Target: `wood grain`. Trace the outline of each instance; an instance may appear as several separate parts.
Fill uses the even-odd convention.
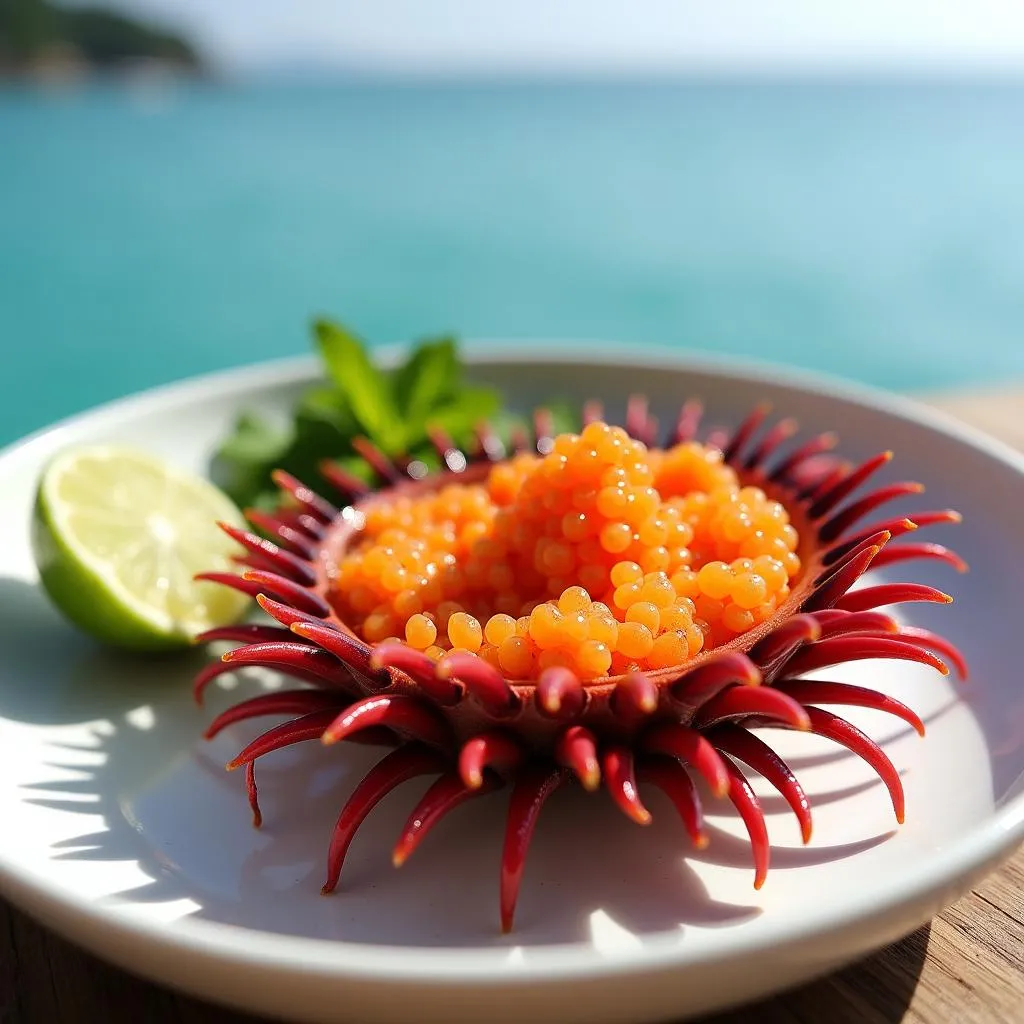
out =
[[[899,942],[838,973],[746,1008],[708,1018],[702,1024],[814,1024],[827,1019],[834,1024],[948,1024],[1020,1024],[1024,1019],[1024,847],[999,870],[928,925]],[[163,989],[108,966],[38,926],[18,911],[0,900],[0,1024],[89,1024],[143,1021],[154,1024],[257,1024],[257,1018],[224,1010]],[[932,403],[1024,450],[1024,389],[985,393],[930,396]]]

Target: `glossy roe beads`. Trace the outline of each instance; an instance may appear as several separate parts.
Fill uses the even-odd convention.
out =
[[[785,508],[756,487],[744,487],[716,449],[689,442],[664,451],[647,448],[616,427],[591,422],[578,434],[560,434],[545,455],[520,454],[494,466],[480,483],[446,482],[437,490],[376,501],[366,507],[364,528],[339,562],[331,599],[343,619],[372,644],[395,636],[434,659],[454,649],[478,654],[512,680],[534,680],[547,666],[568,666],[587,681],[630,669],[666,670],[765,621],[788,596],[791,582],[800,570],[799,539]]]

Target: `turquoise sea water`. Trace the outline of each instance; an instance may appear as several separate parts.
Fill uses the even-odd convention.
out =
[[[1024,377],[1024,84],[686,83],[636,84],[303,84],[195,85],[157,92],[101,86],[62,95],[11,88],[0,96],[0,443],[96,402],[194,373],[308,350],[307,322],[314,313],[334,313],[379,343],[450,329],[475,337],[586,338],[697,348],[825,370],[890,388],[922,388]]]

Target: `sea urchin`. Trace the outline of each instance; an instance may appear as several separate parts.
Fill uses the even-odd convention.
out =
[[[963,672],[963,659],[949,642],[925,630],[901,625],[877,609],[902,602],[952,600],[938,590],[909,582],[850,588],[869,569],[910,559],[935,558],[962,569],[961,559],[940,544],[893,542],[918,527],[960,519],[952,510],[925,512],[863,526],[864,517],[891,500],[923,490],[917,483],[895,483],[853,496],[891,456],[886,452],[853,467],[829,454],[835,438],[824,434],[783,456],[778,453],[797,429],[790,419],[764,429],[767,410],[759,407],[730,435],[716,430],[697,442],[701,410],[687,403],[662,448],[644,399],[632,399],[624,428],[607,426],[596,402],[584,407],[582,434],[552,436],[549,414],[535,413],[533,438],[519,437],[512,453],[485,427],[470,454],[434,434],[442,469],[431,473],[421,462],[389,459],[368,443],[359,449],[379,482],[373,489],[331,463],[322,472],[345,500],[337,507],[288,474],[276,474],[283,500],[275,514],[247,513],[255,533],[224,527],[246,550],[243,573],[205,576],[252,595],[279,625],[245,624],[212,630],[200,640],[242,642],[196,678],[196,698],[216,676],[248,665],[276,669],[308,685],[259,695],[231,707],[210,724],[207,736],[257,716],[291,716],[250,742],[227,767],[245,767],[249,801],[260,824],[254,764],[267,753],[304,740],[374,742],[393,747],[360,782],[341,811],[329,845],[325,893],[335,890],[349,845],[359,825],[386,793],[415,776],[438,775],[411,814],[392,855],[399,866],[440,819],[464,801],[509,783],[511,791],[500,876],[500,924],[510,930],[529,842],[544,800],[563,782],[574,779],[590,792],[603,786],[626,815],[642,825],[651,820],[639,788],[650,783],[669,796],[694,844],[705,846],[701,802],[691,772],[736,807],[749,833],[758,888],[769,870],[769,840],[760,806],[740,764],[760,774],[785,797],[809,842],[812,821],[808,799],[791,769],[754,731],[758,726],[810,731],[845,746],[879,773],[901,823],[905,802],[899,776],[881,748],[850,723],[817,705],[869,707],[895,715],[923,735],[924,725],[912,710],[880,691],[807,677],[820,669],[862,659],[899,658],[948,671],[939,654]]]

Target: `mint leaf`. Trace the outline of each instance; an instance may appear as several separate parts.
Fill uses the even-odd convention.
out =
[[[237,419],[233,433],[222,442],[217,454],[219,458],[235,463],[248,464],[262,464],[281,456],[291,442],[291,431],[275,427],[252,413],[242,413]]]
[[[459,392],[454,399],[447,404],[430,411],[426,422],[427,426],[437,425],[460,441],[465,441],[482,421],[490,420],[498,411],[500,404],[499,394],[492,389],[480,387],[466,387]]]
[[[313,387],[306,391],[301,398],[295,414],[297,419],[314,420],[331,425],[342,437],[349,439],[359,433],[360,429],[345,393],[331,386]]]
[[[460,371],[454,340],[451,336],[422,342],[393,377],[393,387],[395,403],[400,414],[410,424],[422,424],[431,410],[453,396],[460,382]]]
[[[436,470],[440,462],[427,437],[427,426],[434,425],[450,434],[461,447],[472,443],[474,429],[483,421],[503,424],[511,418],[500,409],[499,393],[489,388],[462,386],[462,370],[454,339],[442,336],[421,341],[400,369],[389,374],[375,368],[362,342],[343,326],[323,318],[313,323],[316,341],[329,381],[307,389],[292,409],[289,424],[282,428],[251,414],[241,416],[230,435],[223,442],[210,467],[210,473],[239,505],[271,509],[280,500],[269,474],[279,466],[315,487],[325,485],[319,467],[330,459],[371,483],[372,473],[351,446],[354,438],[363,434],[390,456],[406,453]]]
[[[279,461],[279,466],[315,488],[326,487],[321,474],[320,465],[325,460],[340,461],[353,457],[351,442],[351,433],[340,431],[336,423],[329,418],[303,407],[295,414],[295,441],[283,458]]]
[[[364,347],[355,335],[335,323],[319,319],[314,325],[321,355],[331,378],[346,397],[358,423],[370,438],[386,452],[393,453],[402,447],[404,431],[393,402],[386,378],[371,362]]]

